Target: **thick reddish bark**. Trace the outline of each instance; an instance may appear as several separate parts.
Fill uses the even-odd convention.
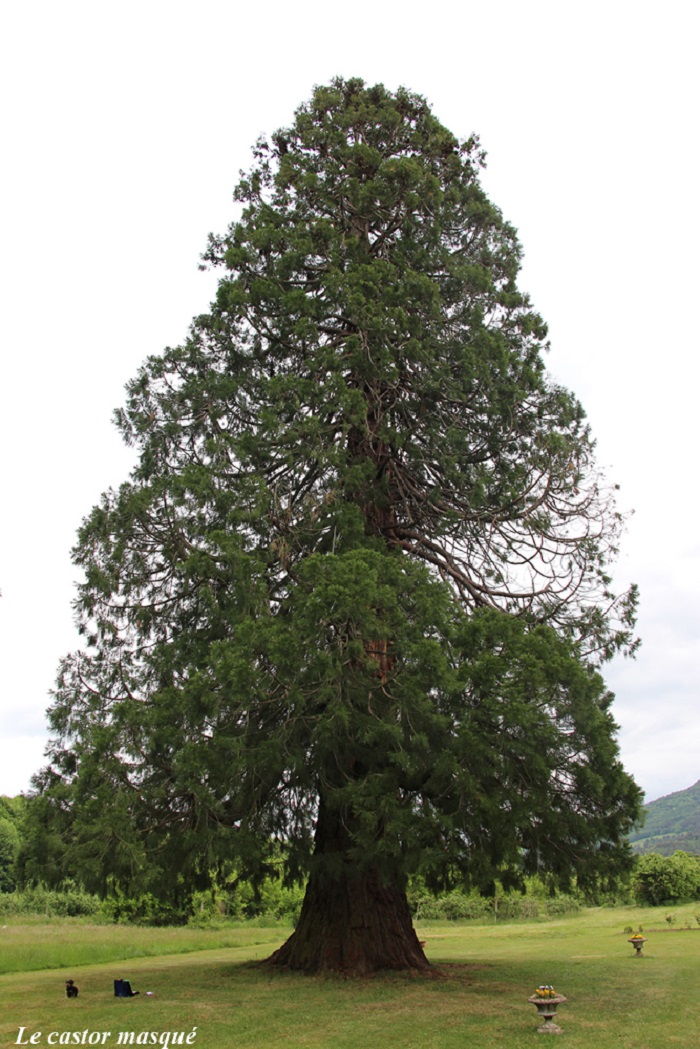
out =
[[[430,967],[413,927],[405,891],[397,882],[382,877],[376,867],[355,868],[339,850],[347,841],[347,832],[338,814],[321,812],[317,826],[315,855],[318,862],[309,880],[299,922],[294,933],[268,960],[269,964],[311,972],[332,971],[361,975],[383,970],[426,970]]]
[[[429,965],[413,928],[405,893],[394,886],[383,884],[374,870],[354,878],[348,877],[322,881],[317,875],[309,881],[299,923],[294,933],[269,959],[270,964],[311,972],[334,971],[361,975],[381,970],[427,970]]]

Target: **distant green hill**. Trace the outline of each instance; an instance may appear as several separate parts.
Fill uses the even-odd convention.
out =
[[[635,852],[640,853],[657,852],[663,855],[669,855],[678,850],[700,854],[700,780],[692,786],[684,790],[660,798],[645,806],[646,819],[644,825],[630,835],[629,839]]]

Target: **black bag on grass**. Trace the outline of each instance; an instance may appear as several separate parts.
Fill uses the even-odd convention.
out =
[[[122,997],[126,998],[138,995],[141,992],[134,992],[131,988],[130,981],[122,979],[114,979],[114,995],[117,997]]]

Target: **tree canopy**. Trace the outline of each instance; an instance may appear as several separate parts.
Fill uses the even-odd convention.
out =
[[[139,457],[129,481],[106,495],[83,523],[73,556],[84,575],[75,609],[85,645],[62,662],[50,718],[56,736],[38,783],[42,819],[61,836],[60,864],[94,887],[125,885],[178,895],[237,870],[258,877],[281,842],[288,878],[310,877],[297,932],[272,960],[295,967],[364,970],[428,964],[411,927],[404,893],[407,875],[418,870],[432,884],[514,882],[525,872],[546,870],[559,879],[603,877],[626,862],[624,835],[637,815],[640,792],[619,763],[610,701],[598,667],[616,651],[633,649],[634,589],[615,597],[609,575],[622,523],[594,458],[592,439],[579,401],[545,373],[546,326],[516,282],[522,253],[515,233],[479,185],[484,155],[475,136],[459,142],[418,95],[336,78],[297,110],[293,124],[256,144],[252,169],[237,186],[240,215],[223,236],[212,236],[204,260],[223,272],[211,310],[195,319],[184,343],[148,359],[130,385],[116,423]]]
[[[22,796],[10,797],[2,795],[0,799],[0,892],[10,892],[14,890],[16,883],[16,862],[20,849],[22,838],[21,830],[25,806],[25,800]]]

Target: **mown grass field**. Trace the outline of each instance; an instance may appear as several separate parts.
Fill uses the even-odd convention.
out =
[[[480,1049],[518,1049],[538,1043],[536,1012],[525,1000],[539,983],[551,983],[569,999],[558,1013],[566,1045],[591,1049],[688,1049],[697,1043],[700,934],[695,907],[598,909],[544,923],[484,925],[428,923],[418,929],[436,971],[429,978],[387,974],[362,981],[274,973],[253,964],[279,945],[289,930],[246,926],[218,930],[129,928],[122,926],[91,926],[80,922],[22,923],[8,921],[0,938],[0,1046],[88,1044],[90,1036],[107,1046],[118,1046],[120,1033],[134,1034],[133,1044],[155,1044],[167,1032],[186,1035],[197,1049]],[[644,957],[636,960],[623,928],[641,924],[648,938]],[[130,1001],[113,998],[113,978],[126,977],[143,993]],[[69,975],[79,984],[80,997],[67,1001],[62,986]],[[672,927],[664,920],[670,913],[677,919]]]

